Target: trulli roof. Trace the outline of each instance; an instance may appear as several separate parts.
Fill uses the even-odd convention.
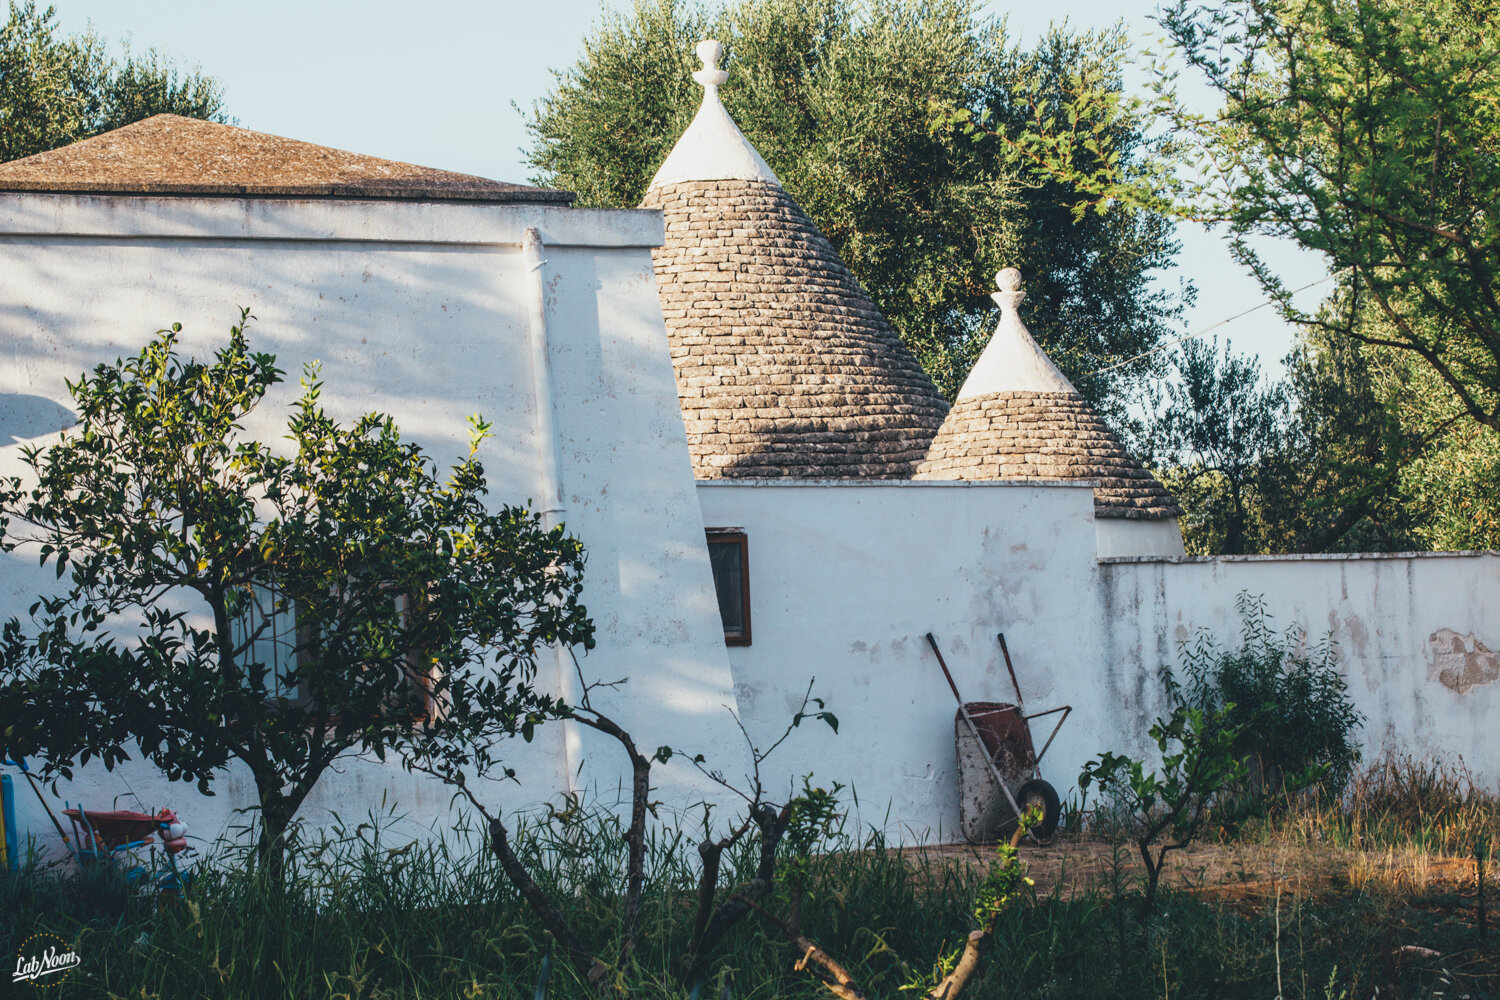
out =
[[[992,296],[1003,312],[996,330],[932,443],[915,478],[940,480],[1095,479],[1095,516],[1102,518],[1162,519],[1179,517],[1182,511],[1176,500],[1125,448],[1094,409],[1052,363],[1021,322],[1017,309],[1022,297],[1019,272],[1009,268],[997,277],[1002,290]]]
[[[666,222],[665,243],[653,256],[694,469],[697,478],[911,478],[949,406],[829,243],[730,119],[716,94],[727,75],[715,65],[723,50],[713,41],[697,48],[707,67],[693,75],[705,89],[704,105],[654,178],[641,207],[661,209]]]

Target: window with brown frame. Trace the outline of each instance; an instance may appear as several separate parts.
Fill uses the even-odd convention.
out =
[[[747,535],[742,528],[709,528],[706,533],[714,581],[726,644],[730,646],[742,646],[751,644],[751,617]]]

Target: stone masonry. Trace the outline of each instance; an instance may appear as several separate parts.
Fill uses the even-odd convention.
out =
[[[961,398],[948,416],[915,477],[919,479],[946,480],[1051,479],[1096,479],[1095,512],[1099,518],[1159,519],[1179,517],[1182,511],[1176,500],[1129,453],[1089,403],[1078,394],[1013,391]]]
[[[665,244],[654,253],[655,269],[695,474],[699,478],[911,478],[949,409],[946,401],[811,220],[779,185],[760,180],[683,181],[649,189],[641,207],[661,209],[666,223]]]

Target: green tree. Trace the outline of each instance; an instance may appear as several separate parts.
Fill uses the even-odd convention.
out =
[[[1287,391],[1293,406],[1283,449],[1265,464],[1261,551],[1398,551],[1418,547],[1413,532],[1415,519],[1399,488],[1399,470],[1406,457],[1422,445],[1406,433],[1380,394],[1380,374],[1358,343],[1323,332],[1307,332],[1287,360]]]
[[[1234,252],[1291,321],[1309,333],[1312,353],[1326,355],[1336,341],[1355,344],[1363,360],[1342,366],[1369,369],[1376,403],[1388,410],[1393,428],[1384,455],[1363,457],[1368,482],[1348,489],[1342,519],[1356,534],[1381,521],[1371,510],[1393,487],[1417,516],[1409,527],[1425,544],[1496,544],[1500,435],[1500,248],[1494,206],[1500,197],[1500,44],[1496,30],[1500,7],[1491,0],[1433,0],[1422,5],[1390,0],[1247,0],[1204,6],[1181,0],[1158,17],[1176,54],[1221,103],[1212,114],[1195,113],[1176,93],[1177,75],[1158,63],[1152,102],[1125,102],[1123,114],[1152,120],[1153,152],[1134,173],[1094,155],[1091,132],[1066,124],[1097,117],[1122,102],[1110,93],[1077,88],[1049,129],[1008,139],[1013,154],[1086,191],[1082,204],[1103,210],[1122,202],[1223,226]],[[1318,253],[1340,280],[1335,293],[1311,311],[1294,304],[1285,279],[1258,250],[1269,237]],[[1357,413],[1340,419],[1357,426],[1364,421]]]
[[[222,87],[196,70],[184,73],[154,50],[119,61],[111,56],[102,40],[91,30],[76,36],[60,35],[51,5],[39,12],[33,0],[10,0],[8,21],[0,29],[0,161],[16,159],[62,146],[163,112],[224,122]]]
[[[540,643],[592,644],[592,626],[579,599],[584,558],[579,542],[520,508],[487,509],[485,473],[474,455],[485,428],[476,418],[470,453],[443,478],[417,445],[402,440],[390,417],[371,413],[344,427],[323,413],[313,368],[288,421],[290,447],[279,451],[243,437],[240,423],[282,378],[272,356],[249,351],[243,318],[210,364],[178,357],[178,327],[162,332],[136,357],[99,367],[70,386],[80,422],[49,447],[23,450],[28,476],[0,481],[0,550],[53,564],[66,585],[33,605],[30,628],[9,620],[0,647],[0,755],[42,757],[48,775],[65,777],[95,757],[109,768],[138,752],[175,780],[195,781],[202,790],[234,760],[249,772],[259,795],[261,857],[278,867],[284,834],[303,800],[338,758],[351,753],[444,755],[482,770],[496,766],[501,737],[530,731],[563,707],[531,686]]]
[[[1252,524],[1265,484],[1267,463],[1284,448],[1288,408],[1286,393],[1281,385],[1262,386],[1259,365],[1252,357],[1234,354],[1227,342],[1221,357],[1215,345],[1189,340],[1173,358],[1176,379],[1168,384],[1153,416],[1149,441],[1153,450],[1168,457],[1161,469],[1162,481],[1185,502],[1184,538],[1194,553],[1241,553],[1255,550],[1256,534]]]
[[[1443,434],[1436,443],[1399,471],[1401,494],[1419,519],[1414,531],[1421,548],[1440,550],[1476,550],[1500,548],[1500,436],[1472,423],[1464,423]]]
[[[1203,831],[1213,808],[1248,775],[1248,767],[1234,747],[1242,732],[1227,719],[1233,705],[1215,712],[1179,704],[1168,718],[1155,720],[1148,732],[1161,763],[1160,774],[1150,769],[1148,762],[1107,751],[1085,765],[1077,782],[1083,791],[1096,783],[1103,794],[1113,797],[1113,805],[1138,849],[1146,874],[1143,897],[1136,918],[1145,925],[1154,905],[1160,877],[1170,852],[1187,848]]]
[[[703,94],[691,78],[694,43],[710,35],[725,42],[732,76],[720,95],[746,135],[829,238],[945,394],[955,395],[992,329],[991,277],[1002,266],[1020,265],[1027,273],[1028,326],[1070,376],[1080,376],[1138,354],[1156,344],[1179,314],[1184,295],[1151,288],[1150,278],[1171,264],[1176,248],[1170,222],[1160,214],[1121,206],[1074,219],[1072,186],[1007,156],[1005,146],[972,141],[975,121],[994,131],[1032,131],[1066,93],[1066,82],[1084,75],[1092,88],[1118,91],[1125,40],[1119,30],[1093,33],[1052,32],[1029,52],[1008,44],[1003,23],[984,16],[975,0],[733,0],[715,8],[680,0],[640,0],[632,10],[604,15],[576,64],[556,75],[556,85],[531,111],[532,161],[542,182],[575,190],[583,204],[628,208],[639,203],[653,174],[694,115]],[[1095,119],[1102,156],[1129,165],[1146,152],[1131,118],[1107,113]],[[1137,362],[1079,384],[1112,412],[1124,386],[1143,375],[1149,363]]]
[[[1179,4],[1162,18],[1178,49],[1226,101],[1220,117],[1195,121],[1193,134],[1221,180],[1203,189],[1217,213],[1226,219],[1236,250],[1291,319],[1317,335],[1353,341],[1377,374],[1376,395],[1400,429],[1349,512],[1358,512],[1390,482],[1414,513],[1414,534],[1428,546],[1483,547],[1500,542],[1500,304],[1493,294],[1500,274],[1500,243],[1493,207],[1500,196],[1500,54],[1496,3],[1444,0],[1415,6],[1391,0],[1250,0],[1211,12]],[[1294,309],[1280,278],[1255,251],[1250,239],[1266,235],[1286,238],[1322,254],[1341,279],[1339,291],[1312,314]]]
[[[1415,5],[1394,0],[1242,0],[1211,9],[1179,3],[1160,19],[1177,50],[1225,102],[1218,116],[1204,118],[1177,112],[1173,124],[1185,129],[1213,169],[1197,192],[1212,215],[1225,221],[1237,252],[1296,323],[1417,356],[1471,419],[1500,433],[1500,306],[1494,292],[1500,268],[1494,205],[1500,197],[1500,50],[1495,3],[1445,0]],[[1294,307],[1280,278],[1250,244],[1257,235],[1284,238],[1323,255],[1331,269],[1346,276],[1340,309],[1306,313]],[[1380,330],[1363,321],[1366,305],[1386,322]]]
[[[1185,505],[1184,538],[1192,554],[1348,551],[1393,551],[1418,547],[1421,518],[1402,491],[1402,469],[1425,442],[1404,430],[1381,395],[1386,379],[1357,344],[1322,333],[1308,335],[1287,359],[1288,377],[1282,382],[1263,385],[1257,360],[1190,341],[1172,360],[1175,380],[1160,393],[1148,393],[1149,425],[1141,451],[1155,456],[1156,474]]]
[[[1384,346],[1350,342],[1362,365],[1368,370],[1374,411],[1388,422],[1387,449],[1375,482],[1400,498],[1402,548],[1481,549],[1500,547],[1500,434],[1472,419],[1430,366],[1418,355]],[[1367,304],[1360,322],[1367,332],[1385,332],[1391,324]],[[1334,337],[1324,330],[1309,337],[1326,343]]]

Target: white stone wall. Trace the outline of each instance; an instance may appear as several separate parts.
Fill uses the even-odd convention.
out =
[[[528,306],[534,279],[522,260],[522,234],[536,226],[544,243],[545,318],[556,399],[565,521],[589,549],[585,601],[599,628],[599,649],[583,661],[591,677],[632,680],[624,691],[599,696],[627,724],[668,731],[681,746],[716,740],[719,706],[733,698],[649,251],[661,238],[660,215],[520,205],[2,195],[0,213],[0,476],[19,472],[20,442],[46,443],[71,419],[64,381],[99,363],[137,352],[156,329],[181,321],[184,352],[205,355],[224,342],[239,305],[252,309],[251,347],[274,353],[288,378],[246,423],[248,434],[280,442],[303,363],[321,360],[327,411],[345,421],[371,409],[386,412],[442,466],[467,452],[466,415],[479,411],[496,426],[482,454],[495,504],[543,497]],[[615,750],[559,726],[545,727],[535,744],[515,749],[521,784],[496,787],[495,802],[523,808],[579,787],[614,796],[621,771]],[[302,815],[315,824],[393,805],[422,825],[447,822],[449,794],[432,782],[371,763],[353,761],[321,783]],[[252,786],[237,769],[220,781],[216,798],[201,799],[186,785],[169,786],[147,765],[131,764],[115,775],[91,768],[59,793],[98,809],[132,788],[147,805],[176,805],[198,835],[215,836],[252,800]],[[52,577],[30,555],[0,559],[0,620],[21,615]],[[677,764],[659,771],[665,797],[678,801],[710,792],[697,774]],[[29,790],[17,788],[23,826],[55,840]],[[571,659],[547,660],[548,684],[575,689]]]
[[[1099,568],[1105,658],[1100,676],[1127,719],[1150,718],[1163,710],[1155,673],[1162,662],[1179,666],[1178,647],[1206,628],[1223,647],[1238,648],[1241,622],[1235,601],[1242,592],[1264,598],[1273,626],[1299,630],[1311,644],[1330,636],[1353,703],[1365,717],[1362,738],[1367,759],[1388,751],[1462,764],[1492,789],[1500,788],[1500,607],[1500,552],[1332,556],[1263,556],[1106,561]],[[1137,729],[1122,726],[1121,742]]]
[[[1013,700],[995,633],[1005,631],[1029,710],[1070,703],[1075,709],[1042,766],[1043,775],[1067,797],[1084,762],[1105,750],[1148,754],[1147,727],[1167,710],[1158,668],[1179,666],[1178,647],[1205,628],[1227,647],[1239,643],[1238,594],[1263,595],[1276,627],[1296,627],[1315,643],[1331,632],[1351,697],[1366,719],[1362,732],[1367,760],[1387,750],[1462,763],[1491,788],[1500,783],[1500,553],[1351,556],[1097,559],[1090,492],[1086,487],[1030,484],[712,482],[697,485],[706,526],[744,528],[748,534],[753,644],[729,649],[741,711],[752,735],[764,745],[782,730],[810,677],[843,724],[837,737],[819,728],[795,735],[773,762],[779,781],[807,774],[852,785],[861,822],[905,840],[955,839],[958,801],[953,735],[954,700],[923,636],[935,633],[966,700]]]
[[[1076,708],[1043,762],[1042,772],[1063,791],[1072,784],[1083,761],[1111,739],[1121,722],[1098,685],[1099,615],[1096,596],[1092,490],[1086,485],[984,485],[962,482],[774,483],[699,482],[704,521],[709,527],[743,527],[748,537],[753,643],[729,650],[743,720],[759,745],[767,746],[789,721],[810,678],[841,722],[839,734],[805,724],[771,761],[783,785],[807,773],[851,786],[861,822],[905,840],[956,839],[958,798],[953,728],[956,702],[924,637],[933,632],[966,701],[1014,701],[996,633],[1004,631],[1029,710],[1070,703]]]
[[[1151,519],[1095,518],[1097,553],[1100,559],[1127,557],[1180,557],[1186,554],[1178,518]]]

